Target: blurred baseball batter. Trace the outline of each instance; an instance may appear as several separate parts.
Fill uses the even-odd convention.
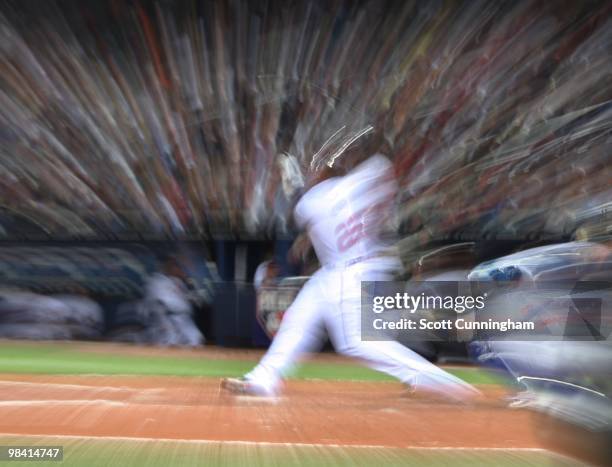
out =
[[[271,396],[278,395],[282,387],[282,377],[303,353],[318,350],[327,331],[337,352],[358,359],[371,368],[391,375],[412,388],[440,394],[459,400],[478,393],[473,387],[437,367],[406,347],[396,342],[381,341],[365,342],[360,337],[361,281],[390,280],[400,265],[398,259],[385,254],[386,247],[380,236],[397,189],[390,160],[376,153],[341,176],[334,159],[329,160],[310,182],[310,187],[297,203],[294,213],[297,225],[306,232],[322,266],[304,286],[285,314],[279,330],[267,352],[256,367],[242,378],[223,379],[222,386],[229,391],[240,394]],[[298,238],[296,248],[305,241]]]

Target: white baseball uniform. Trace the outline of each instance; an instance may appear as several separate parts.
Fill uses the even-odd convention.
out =
[[[162,274],[156,273],[149,278],[145,286],[145,298],[143,305],[148,313],[152,314],[150,321],[153,325],[150,330],[154,341],[166,345],[198,346],[204,343],[204,337],[195,324],[192,317],[192,307],[187,296],[187,289],[180,279]]]
[[[282,376],[302,353],[317,350],[321,344],[326,329],[337,352],[360,360],[373,369],[384,372],[409,385],[460,397],[475,390],[466,383],[442,370],[401,344],[389,341],[362,341],[360,333],[361,281],[390,280],[392,273],[400,266],[397,258],[381,255],[384,247],[379,238],[380,230],[396,192],[396,186],[393,180],[390,161],[382,155],[374,155],[343,177],[330,178],[318,184],[305,193],[295,208],[295,217],[299,226],[306,229],[322,266],[305,285],[285,314],[279,330],[267,352],[258,365],[244,377],[270,393],[277,393]]]

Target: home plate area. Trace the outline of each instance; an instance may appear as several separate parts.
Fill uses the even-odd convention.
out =
[[[578,461],[545,449],[538,439],[532,413],[508,409],[502,402],[505,392],[501,386],[487,385],[484,400],[469,406],[411,398],[397,383],[307,380],[289,381],[283,396],[275,399],[232,396],[221,391],[218,378],[193,377],[22,375],[4,375],[0,387],[0,443],[6,445],[64,445],[64,465],[120,465],[127,462],[140,465],[457,465],[579,465]]]

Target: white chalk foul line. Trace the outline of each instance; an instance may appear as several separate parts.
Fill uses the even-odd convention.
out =
[[[140,400],[135,400],[121,401],[105,399],[33,399],[29,400],[6,400],[0,401],[0,409],[6,407],[35,407],[45,406],[51,408],[61,406],[81,406],[86,407],[99,406],[122,407],[139,407],[143,406],[152,407],[168,407],[168,403],[161,403],[153,401],[149,403],[146,399]],[[182,404],[172,404],[172,407],[190,408],[194,405]]]
[[[35,400],[8,400],[0,401],[0,407],[25,407],[45,405],[55,405],[53,406],[62,405],[100,405],[123,406],[129,405],[125,402],[100,399],[37,399]]]
[[[123,386],[118,387],[112,386],[103,386],[79,384],[72,384],[48,382],[12,381],[2,380],[4,381],[0,381],[0,387],[5,386],[16,387],[37,387],[57,389],[89,390],[93,392],[107,392],[130,393],[155,392],[164,391],[166,388],[135,388]]]
[[[82,390],[83,389],[105,390],[109,391],[118,392],[129,390],[132,388],[123,387],[97,386],[76,384],[56,383],[46,381],[44,382],[18,381],[10,381],[4,380],[0,382],[0,386],[6,386],[45,387]]]

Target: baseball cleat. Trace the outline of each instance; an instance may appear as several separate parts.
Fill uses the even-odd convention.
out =
[[[226,378],[221,381],[221,387],[225,390],[234,394],[240,395],[257,396],[272,397],[277,395],[276,391],[265,386],[243,377],[239,378]]]
[[[529,391],[523,391],[507,398],[508,407],[514,409],[528,408],[534,405],[537,401],[537,395]]]
[[[423,384],[412,386],[404,394],[415,399],[433,400],[458,403],[461,404],[470,404],[482,400],[483,396],[481,392],[472,386],[461,382],[460,384],[452,382],[442,384]]]

